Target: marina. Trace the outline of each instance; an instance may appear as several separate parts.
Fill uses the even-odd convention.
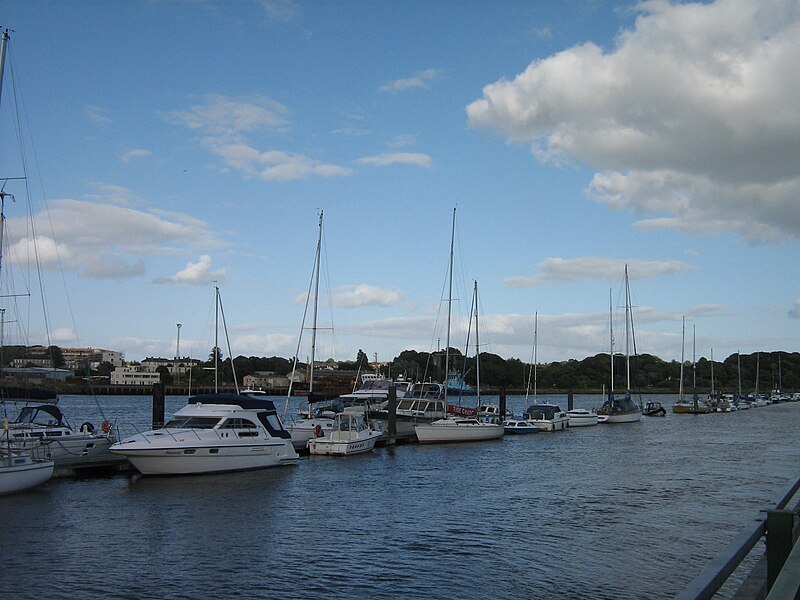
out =
[[[249,580],[246,597],[353,598],[367,593],[376,598],[578,598],[673,598],[797,475],[800,403],[789,402],[747,411],[701,416],[672,414],[635,423],[566,429],[557,435],[507,436],[493,443],[414,444],[386,447],[351,457],[302,457],[295,466],[215,475],[146,477],[135,474],[52,480],[31,491],[0,498],[1,551],[6,563],[0,589],[4,597],[38,597],[52,593],[51,583],[28,575],[58,566],[60,585],[78,597],[101,592],[103,597],[228,597],[232,580]],[[110,420],[123,436],[134,428],[144,431],[151,428],[152,396],[110,397],[65,396],[58,405],[74,422]],[[757,559],[753,556],[728,581],[720,597],[731,597]],[[519,536],[519,524],[533,514],[549,527]],[[575,395],[574,406],[591,410],[603,401],[600,395]],[[186,405],[186,397],[166,397],[165,410],[170,416]],[[524,396],[508,396],[508,408],[520,414],[526,406]],[[348,527],[336,527],[336,540],[347,552],[331,547],[329,527],[344,520]],[[566,396],[546,396],[550,403],[567,406]],[[669,404],[673,397],[655,395],[644,398]],[[466,589],[463,577],[481,570]],[[294,398],[289,410],[296,412],[304,405]],[[432,564],[445,575],[431,578]],[[193,577],[176,577],[176,572],[193,572]]]

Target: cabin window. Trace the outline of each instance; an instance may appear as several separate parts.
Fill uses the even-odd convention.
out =
[[[165,428],[178,428],[201,429],[211,429],[219,422],[219,418],[209,417],[176,417],[169,421],[165,426]]]
[[[257,428],[257,425],[248,419],[240,418],[228,418],[220,425],[219,429],[253,429]]]

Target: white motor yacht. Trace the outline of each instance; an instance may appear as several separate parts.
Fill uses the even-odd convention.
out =
[[[537,425],[543,431],[553,431],[566,430],[570,424],[570,418],[558,405],[546,404],[532,404],[525,412],[525,416],[526,420]]]
[[[147,475],[164,475],[216,473],[273,467],[296,463],[298,456],[292,445],[290,434],[285,430],[271,400],[230,393],[194,395],[163,428],[137,434],[111,446],[111,452],[127,457],[136,469]]]
[[[326,436],[313,438],[308,441],[309,453],[315,455],[335,455],[344,456],[368,452],[373,449],[377,441],[382,435],[382,431],[372,429],[361,414],[350,412],[345,412],[335,415],[333,428]]]
[[[575,427],[592,426],[598,424],[598,415],[595,413],[583,408],[578,408],[566,411],[569,418],[569,427]]]

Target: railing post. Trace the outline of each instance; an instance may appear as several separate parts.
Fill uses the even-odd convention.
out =
[[[774,509],[767,511],[767,530],[766,534],[767,556],[767,590],[772,587],[792,549],[793,541],[794,512],[790,510],[782,510]]]

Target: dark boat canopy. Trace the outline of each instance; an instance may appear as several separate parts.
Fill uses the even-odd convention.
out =
[[[210,393],[191,396],[188,401],[189,404],[199,403],[206,404],[226,404],[239,406],[243,409],[264,410],[276,414],[276,409],[272,400],[240,394],[230,393]]]
[[[23,407],[16,419],[14,423],[33,423],[41,425],[57,426],[68,427],[65,421],[62,413],[56,405],[44,404],[43,405]]]

